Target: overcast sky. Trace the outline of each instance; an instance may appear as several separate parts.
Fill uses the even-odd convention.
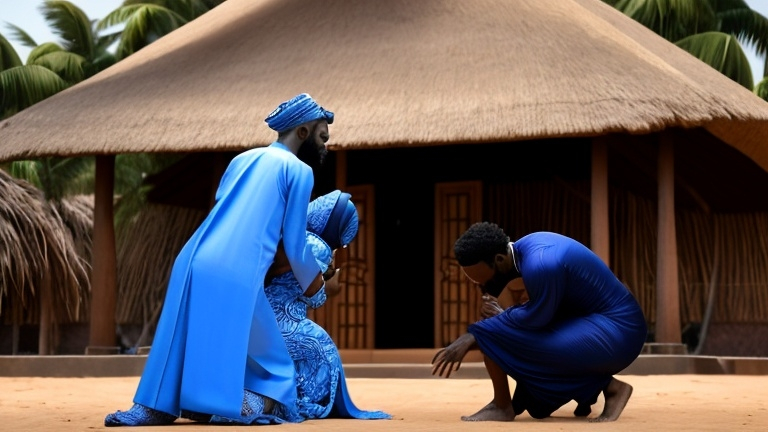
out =
[[[39,10],[40,5],[43,4],[43,0],[0,0],[0,32],[8,39],[9,33],[5,23],[9,22],[22,28],[39,44],[45,42],[58,40],[50,31]],[[123,0],[70,0],[76,5],[82,9],[90,19],[101,19],[121,4]],[[757,57],[751,47],[744,47],[752,67],[753,76],[757,82],[763,75],[763,59]],[[755,10],[768,18],[768,0],[746,0],[747,4]],[[20,45],[17,41],[10,40],[24,62],[29,54],[29,49]]]

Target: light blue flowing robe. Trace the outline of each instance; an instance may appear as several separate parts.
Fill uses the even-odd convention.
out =
[[[305,290],[321,270],[306,242],[307,210],[314,182],[311,168],[302,162],[281,143],[276,142],[267,147],[249,150],[235,157],[224,174],[217,192],[215,206],[186,244],[175,260],[156,334],[134,399],[136,403],[177,416],[184,410],[235,418],[240,416],[245,389],[270,397],[284,404],[295,404],[296,388],[293,364],[264,291],[264,279],[282,236],[287,257],[298,281]]]

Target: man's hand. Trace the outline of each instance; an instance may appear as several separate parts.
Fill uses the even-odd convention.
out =
[[[466,354],[476,343],[474,336],[470,333],[466,333],[458,338],[447,347],[438,351],[432,361],[433,366],[432,375],[436,374],[448,378],[452,372],[458,370],[462,361]]]
[[[480,314],[483,319],[495,316],[503,312],[503,309],[498,302],[497,298],[486,294],[482,296],[483,303],[481,307]]]

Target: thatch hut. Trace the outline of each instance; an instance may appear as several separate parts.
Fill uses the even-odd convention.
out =
[[[8,352],[13,355],[26,350],[20,347],[22,329],[35,329],[29,333],[37,336],[38,346],[25,348],[42,354],[55,353],[60,340],[61,328],[66,325],[87,323],[90,292],[90,281],[91,238],[93,203],[92,197],[80,196],[65,199],[58,203],[49,202],[38,189],[25,181],[14,178],[0,169],[0,279],[0,319],[5,328],[11,328],[10,337],[0,337],[10,345]]]
[[[275,136],[260,120],[280,102],[305,90],[338,115],[332,129],[332,186],[351,190],[364,218],[361,234],[351,248],[346,288],[323,319],[342,348],[432,347],[446,343],[476,317],[476,298],[451,259],[451,242],[469,223],[482,219],[496,220],[514,237],[535,229],[557,230],[583,241],[604,258],[642,301],[657,341],[679,343],[683,324],[701,320],[711,286],[726,306],[716,310],[716,319],[768,322],[765,306],[768,265],[763,240],[765,201],[759,192],[768,184],[768,104],[667,41],[598,0],[537,1],[363,0],[231,0],[100,74],[0,123],[0,160],[51,155],[98,155],[102,191],[97,191],[97,226],[106,226],[111,196],[111,154],[130,152],[227,152],[269,144]],[[94,285],[94,303],[105,304],[96,324],[101,329],[111,321],[114,262],[94,263],[94,273],[105,271]],[[407,338],[390,330],[402,316],[416,317]],[[107,250],[114,242],[111,232],[97,233],[96,248],[103,237]]]

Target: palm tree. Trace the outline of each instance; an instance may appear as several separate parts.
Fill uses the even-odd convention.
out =
[[[0,89],[4,95],[0,109],[0,119],[9,117],[15,113],[95,74],[116,62],[116,57],[108,51],[109,46],[114,43],[117,35],[99,36],[95,29],[95,22],[91,21],[83,11],[69,1],[57,0],[49,0],[44,2],[40,9],[54,33],[60,37],[60,42],[48,42],[38,45],[29,34],[16,25],[8,24],[13,39],[18,40],[22,45],[32,49],[25,64],[21,62],[19,56],[4,36],[0,33]]]
[[[25,65],[4,36],[0,35],[0,87],[3,95],[0,115],[5,118],[90,77],[116,62],[116,57],[107,50],[117,36],[100,37],[95,30],[95,22],[89,19],[83,11],[69,1],[48,0],[42,4],[41,11],[45,19],[60,38],[59,42],[47,42],[39,45],[20,27],[10,24],[11,34],[25,46],[32,48]],[[61,221],[61,231],[69,231],[72,236],[76,235],[75,227],[82,226],[82,222],[71,220],[62,220],[62,216],[81,214],[72,212],[65,197],[82,193],[88,193],[93,190],[93,158],[46,158],[38,160],[12,162],[7,168],[14,177],[25,179],[42,191],[43,198],[50,204],[41,208],[55,214],[54,222]],[[51,300],[55,295],[41,295],[39,299],[40,315],[40,330],[39,353],[48,355],[51,345],[49,341],[50,325],[62,317],[54,317]],[[88,280],[78,279],[85,293],[91,288]],[[82,262],[67,262],[71,265],[82,266]],[[56,285],[55,289],[67,289],[67,287]],[[83,256],[87,263],[90,257]]]
[[[0,100],[0,120],[9,117],[17,112],[42,100],[68,87],[68,83],[57,74],[46,67],[35,64],[23,65],[16,51],[4,36],[0,33],[0,91],[3,96]]]
[[[698,58],[745,87],[752,90],[755,84],[749,63],[740,43],[754,46],[758,55],[765,56],[768,51],[768,19],[750,8],[743,0],[602,0]]]
[[[165,35],[203,14],[224,1],[225,0],[125,0],[120,7],[107,15],[97,26],[99,31],[118,26],[122,26],[118,45],[116,51],[117,58],[123,59]]]
[[[61,40],[38,45],[24,30],[15,25],[9,24],[13,38],[32,49],[25,65],[4,35],[0,34],[0,119],[6,118],[73,85],[90,77],[157,39],[222,3],[224,0],[154,0],[142,1],[126,0],[123,5],[100,22],[89,19],[83,11],[69,1],[48,0],[41,8],[44,18]],[[54,212],[62,216],[75,214],[69,195],[92,192],[95,179],[94,158],[46,158],[41,160],[12,162],[7,168],[15,177],[25,179],[38,188]],[[144,204],[147,188],[141,181],[144,177],[167,166],[178,158],[149,154],[117,155],[115,192],[121,199],[115,217],[116,224],[127,224]],[[40,354],[47,354],[49,350],[49,319],[53,318],[49,301],[40,300]],[[63,224],[77,237],[76,228],[81,228],[83,223],[64,220]],[[104,31],[121,24],[122,30],[108,34]],[[112,54],[108,49],[118,41],[117,54]],[[91,283],[87,280],[84,288],[88,291]]]

